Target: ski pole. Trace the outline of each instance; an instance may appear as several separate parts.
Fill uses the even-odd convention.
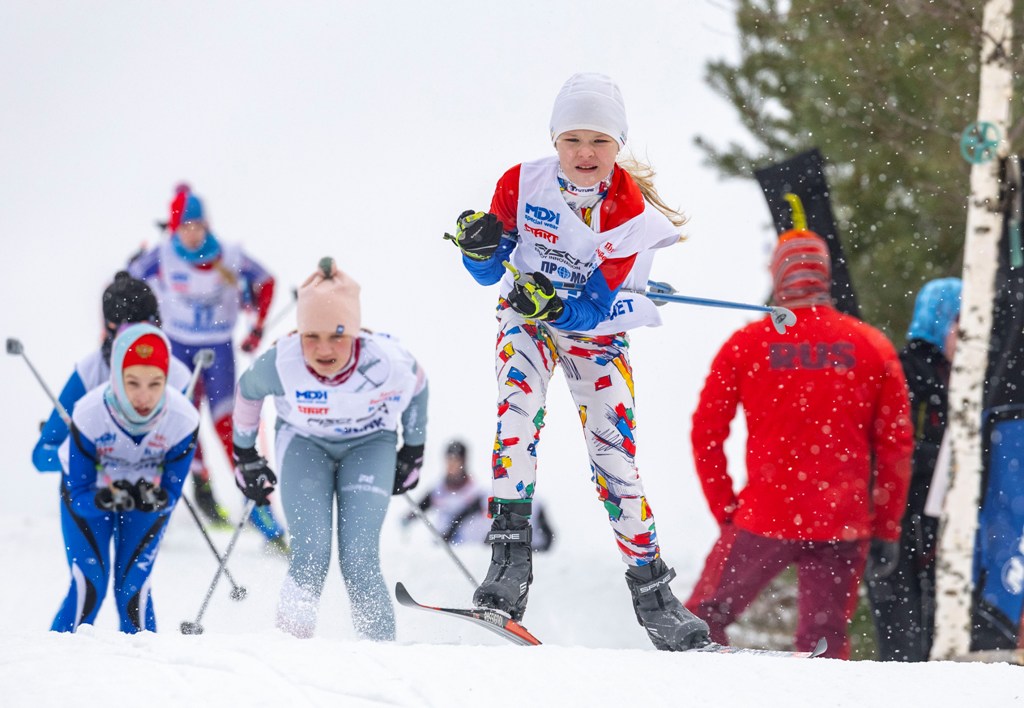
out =
[[[48,387],[43,379],[29,359],[20,340],[16,338],[7,338],[6,343],[6,350],[9,355],[20,355],[29,367],[36,379],[50,399],[59,415],[66,425],[70,428],[71,424],[71,417]]]
[[[225,564],[224,571],[225,576],[232,586],[231,599],[238,601],[245,599],[247,595],[247,590],[244,586],[237,584],[227,567],[225,561],[220,554],[215,545],[210,537],[206,528],[191,502],[186,495],[182,495],[181,498],[184,502],[207,544],[217,560],[219,564]]]
[[[180,630],[183,634],[194,635],[203,633],[204,629],[200,623],[221,575],[225,570],[227,561],[255,505],[255,500],[248,500],[243,510],[242,516],[232,536],[208,590],[194,622],[183,621],[180,626]]]
[[[194,368],[188,384],[184,392],[185,397],[191,399],[199,376],[202,370],[209,367],[215,360],[215,351],[206,347],[197,351],[193,358]],[[211,551],[219,563],[223,562],[220,554],[209,535],[208,531],[196,511],[194,506],[187,496],[182,495],[182,499]],[[231,599],[240,601],[246,597],[247,591],[245,587],[237,584],[229,570],[225,567],[224,574],[232,586]]]
[[[399,496],[403,496],[410,505],[413,513],[441,542],[443,547],[464,575],[475,588],[479,586],[478,582],[468,570],[451,548],[448,542],[444,537],[430,521],[416,503],[406,493]]]
[[[777,332],[784,334],[787,326],[794,326],[797,320],[795,314],[787,308],[778,306],[757,305],[679,295],[666,283],[648,281],[651,289],[639,292],[653,301],[670,302],[720,308],[746,310],[768,313]]]

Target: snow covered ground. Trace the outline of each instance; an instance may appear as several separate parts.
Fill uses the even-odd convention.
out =
[[[59,388],[75,360],[98,342],[100,291],[140,242],[155,243],[174,182],[186,178],[206,200],[214,230],[223,240],[240,240],[279,277],[278,312],[321,255],[332,254],[363,286],[364,323],[402,337],[432,377],[427,482],[439,479],[446,440],[458,435],[470,444],[471,470],[483,476],[493,433],[492,298],[461,271],[455,251],[439,237],[462,209],[484,207],[500,172],[518,161],[548,154],[547,123],[551,101],[565,77],[578,70],[603,70],[618,79],[627,101],[633,151],[656,164],[661,194],[690,214],[689,242],[659,256],[654,275],[693,295],[759,303],[767,290],[766,254],[774,234],[756,184],[718,181],[691,146],[694,134],[743,140],[732,114],[700,81],[704,60],[736,51],[730,14],[717,3],[526,2],[503,3],[181,2],[165,5],[110,0],[86,4],[7,0],[0,8],[0,140],[0,336],[18,338],[51,387]],[[95,626],[67,636],[45,632],[68,584],[57,514],[57,477],[33,472],[28,457],[48,401],[22,361],[0,359],[0,448],[5,451],[0,499],[0,706],[45,706],[72,701],[83,708],[140,700],[149,705],[403,706],[636,704],[741,706],[1006,705],[1023,701],[1019,667],[941,663],[914,666],[665,654],[653,650],[633,616],[620,562],[590,483],[581,436],[564,384],[554,385],[540,455],[540,490],[559,535],[554,551],[538,559],[527,624],[546,646],[514,648],[480,629],[398,607],[399,642],[378,646],[354,640],[338,571],[327,581],[316,639],[301,642],[276,632],[272,617],[285,562],[265,554],[257,534],[245,532],[231,561],[232,574],[249,589],[247,600],[233,602],[223,582],[203,619],[205,635],[182,637],[177,624],[194,618],[216,566],[184,509],[174,516],[153,575],[159,634],[121,636],[109,604]],[[687,595],[715,533],[689,462],[688,419],[711,357],[726,335],[748,319],[743,313],[669,305],[663,311],[666,326],[634,334],[641,465],[666,558],[678,570],[677,593]],[[407,504],[395,499],[382,540],[385,575],[428,603],[463,605],[473,589],[423,527],[399,525]],[[220,459],[214,480],[219,496],[237,511],[242,504]],[[459,553],[474,574],[483,574],[487,550],[464,547]],[[735,460],[742,447],[741,428],[729,447]],[[288,316],[268,337],[289,330]]]

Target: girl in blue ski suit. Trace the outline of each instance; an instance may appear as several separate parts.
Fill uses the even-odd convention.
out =
[[[182,394],[166,385],[171,356],[169,342],[160,330],[149,324],[133,324],[116,337],[111,348],[110,383],[92,390],[79,400],[72,416],[68,466],[61,483],[61,497],[67,516],[75,523],[73,532],[65,527],[66,552],[71,572],[70,589],[52,624],[52,631],[75,631],[81,623],[94,623],[113,572],[114,592],[122,632],[133,633],[143,630],[157,630],[149,580],[164,531],[191,465],[199,420],[198,412]]]

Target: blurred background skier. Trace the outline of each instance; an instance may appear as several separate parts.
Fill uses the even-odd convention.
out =
[[[418,508],[431,516],[432,522],[444,541],[453,545],[484,543],[491,525],[487,515],[488,493],[477,484],[467,468],[467,449],[465,443],[459,440],[451,440],[445,451],[445,475],[441,482],[419,501]],[[554,540],[554,531],[544,508],[536,498],[533,505],[531,548],[537,552],[544,552],[550,549]],[[408,525],[417,517],[411,512],[403,520],[403,525]]]
[[[203,202],[183,183],[178,188],[171,205],[167,227],[170,237],[133,260],[129,266],[130,273],[151,285],[160,302],[164,329],[172,345],[174,356],[189,365],[200,348],[212,348],[215,354],[214,363],[203,371],[195,392],[196,406],[206,399],[213,426],[229,460],[232,456],[232,412],[234,403],[236,375],[233,336],[240,308],[252,309],[255,317],[251,330],[240,346],[244,352],[253,353],[259,347],[274,291],[275,280],[264,267],[245,253],[239,245],[222,243],[210,232]],[[215,499],[208,466],[204,463],[204,452],[201,447],[196,454],[192,470],[194,499],[199,509],[214,523],[225,526],[229,521],[227,512]],[[268,506],[255,508],[249,520],[266,536],[273,549],[287,552],[287,542],[284,528]]]

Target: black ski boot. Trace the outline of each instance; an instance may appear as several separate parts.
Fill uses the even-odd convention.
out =
[[[526,608],[529,586],[533,581],[532,568],[531,530],[529,519],[531,505],[527,503],[504,504],[491,501],[493,521],[487,540],[492,546],[492,559],[485,579],[474,593],[473,602],[476,606],[496,609],[508,613],[515,621],[521,621]]]
[[[660,650],[681,651],[702,647],[710,643],[708,625],[685,608],[672,592],[669,583],[676,575],[674,570],[668,568],[661,558],[648,565],[628,568],[626,572],[626,581],[632,596],[634,608],[639,624],[644,627],[656,648]]]

